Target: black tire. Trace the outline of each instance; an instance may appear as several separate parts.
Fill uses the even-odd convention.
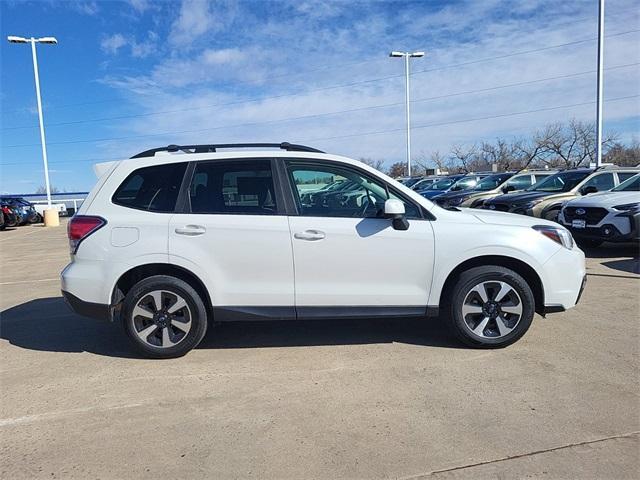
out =
[[[560,209],[556,208],[554,208],[544,213],[543,216],[544,219],[547,220],[558,223],[558,216],[559,218]]]
[[[206,309],[202,299],[193,287],[184,281],[174,277],[162,275],[157,275],[142,280],[135,284],[126,295],[123,305],[122,316],[123,325],[128,336],[137,350],[145,356],[152,358],[176,358],[184,355],[197,346],[201,341],[206,333],[208,321]],[[190,330],[174,345],[166,347],[151,345],[140,338],[137,333],[136,327],[141,317],[133,318],[133,309],[152,292],[158,290],[182,297],[187,304],[191,325]]]
[[[449,304],[445,310],[448,316],[447,321],[452,332],[460,341],[469,346],[477,348],[502,348],[515,342],[525,334],[531,325],[535,310],[535,300],[532,290],[525,280],[517,273],[505,267],[488,265],[472,268],[462,273],[446,294],[446,298],[450,299]],[[497,338],[489,338],[477,335],[472,332],[462,313],[462,308],[465,300],[472,290],[483,282],[503,282],[507,284],[518,294],[522,310],[519,320],[508,334]],[[488,328],[493,324],[489,323]],[[493,322],[497,322],[496,318]]]
[[[602,240],[594,239],[580,238],[576,238],[576,241],[578,245],[582,248],[596,248],[603,244],[605,242]]]

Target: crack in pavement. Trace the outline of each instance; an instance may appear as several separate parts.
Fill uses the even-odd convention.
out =
[[[563,445],[510,456],[489,460],[479,462],[471,464],[457,466],[433,471],[426,473],[403,477],[401,478],[405,480],[425,478],[433,475],[482,466],[536,455],[546,453],[553,452],[569,448],[597,443],[615,439],[632,437],[640,434],[640,430],[627,433],[609,436],[581,442],[571,443]]]

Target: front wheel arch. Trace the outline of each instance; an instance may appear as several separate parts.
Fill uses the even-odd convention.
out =
[[[451,290],[461,273],[474,267],[494,265],[511,269],[523,277],[529,285],[533,292],[534,296],[536,313],[544,316],[545,305],[544,302],[544,288],[541,280],[534,268],[521,260],[511,257],[495,255],[486,255],[469,259],[463,262],[454,268],[448,276],[445,282],[440,295],[439,304],[441,307],[445,305]]]

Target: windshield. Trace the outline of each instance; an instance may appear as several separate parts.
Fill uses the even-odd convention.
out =
[[[554,192],[567,192],[574,188],[579,183],[593,172],[584,170],[582,171],[571,171],[561,172],[551,176],[537,183],[532,187],[526,190],[531,191]]]
[[[486,177],[479,182],[472,190],[479,191],[485,191],[492,190],[496,188],[506,181],[512,175],[493,175]]]
[[[437,181],[433,183],[425,188],[427,190],[444,190],[450,187],[455,181],[454,179],[450,178],[446,178]]]
[[[477,183],[476,176],[463,177],[454,184],[451,188],[452,191],[457,191],[464,190],[475,187]]]
[[[623,182],[619,185],[611,190],[616,192],[623,191],[621,192],[630,191],[640,191],[640,173]]]
[[[403,184],[408,187],[410,187],[419,181],[423,179],[419,177],[415,178],[410,178],[404,181]]]

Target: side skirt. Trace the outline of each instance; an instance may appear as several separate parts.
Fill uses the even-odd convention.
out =
[[[303,306],[299,307],[287,306],[222,306],[213,308],[213,318],[217,322],[252,321],[285,320],[308,320],[341,319],[393,318],[410,318],[433,317],[438,316],[439,310],[438,306],[311,306]]]

